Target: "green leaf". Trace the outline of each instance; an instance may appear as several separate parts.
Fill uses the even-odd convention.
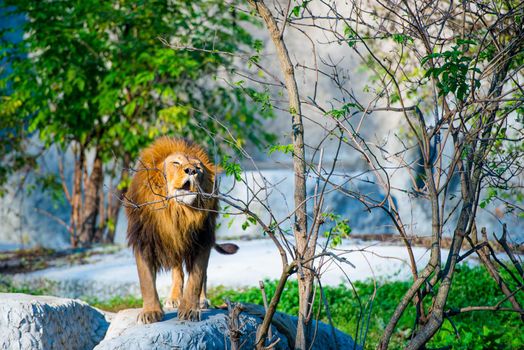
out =
[[[232,176],[234,177],[236,181],[242,181],[242,169],[239,163],[232,161],[230,156],[226,155],[224,155],[222,159],[222,163],[221,164],[227,176]]]
[[[293,16],[298,17],[300,13],[300,9],[303,7],[301,5],[297,5],[296,7],[295,5],[291,11],[292,15],[295,15]]]
[[[291,154],[293,151],[293,144],[289,144],[285,145],[272,145],[268,151],[268,155],[272,155],[273,153],[277,151],[286,154]]]

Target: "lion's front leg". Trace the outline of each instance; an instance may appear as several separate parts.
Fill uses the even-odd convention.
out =
[[[135,255],[141,290],[143,301],[143,308],[138,317],[139,322],[146,324],[157,322],[161,320],[164,314],[159,300],[156,288],[156,272],[143,258],[140,253],[136,253]]]
[[[202,251],[195,259],[192,265],[188,271],[189,275],[188,282],[184,292],[183,298],[178,310],[178,318],[181,320],[185,320],[198,321],[200,318],[200,297],[206,273],[210,252],[210,248],[209,248]]]
[[[184,274],[182,264],[173,267],[172,272],[172,284],[169,297],[164,301],[164,306],[168,308],[178,308],[181,302],[183,295]]]

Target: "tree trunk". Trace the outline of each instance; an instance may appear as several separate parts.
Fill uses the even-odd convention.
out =
[[[300,262],[298,267],[299,303],[299,309],[295,349],[306,350],[308,346],[310,323],[309,317],[311,308],[312,293],[314,278],[313,272],[309,267],[314,263],[310,259],[315,250],[308,250],[307,225],[306,189],[304,146],[304,132],[302,120],[301,107],[294,70],[286,45],[283,39],[283,30],[285,23],[280,30],[276,21],[270,10],[263,1],[249,0],[250,4],[264,21],[276,50],[288,95],[289,103],[289,109],[292,119],[293,163],[295,180],[294,189],[295,220],[293,229],[296,243],[297,260],[309,260],[303,266]]]
[[[98,149],[96,152],[92,170],[90,176],[85,180],[84,197],[84,201],[81,219],[80,230],[78,237],[80,244],[85,246],[94,242],[97,229],[97,217],[99,213],[100,197],[100,189],[103,182],[103,163]]]
[[[483,177],[483,164],[495,138],[491,137],[499,107],[499,103],[495,102],[487,107],[487,119],[479,118],[477,130],[482,135],[466,135],[474,136],[470,142],[471,147],[474,151],[473,157],[466,161],[459,160],[457,164],[461,178],[461,184],[463,203],[461,212],[453,238],[451,247],[443,274],[442,281],[428,316],[428,321],[414,336],[406,348],[410,350],[420,349],[429,341],[440,328],[443,322],[444,310],[452,283],[453,276],[464,237],[470,234],[473,228]],[[490,96],[496,98],[501,96],[504,81],[512,60],[508,59],[505,64],[493,73],[490,89]],[[464,145],[459,141],[458,132],[452,132],[456,149],[460,149]],[[509,50],[508,57],[513,57],[514,50]]]
[[[129,167],[131,162],[131,158],[130,154],[126,153],[123,160],[122,167],[121,175],[115,189],[110,189],[111,193],[108,194],[107,205],[108,205],[106,222],[107,232],[105,239],[107,243],[114,243],[116,229],[118,222],[118,218],[122,202],[123,197],[127,191],[128,185],[129,171]]]
[[[98,217],[98,225],[96,229],[94,237],[93,242],[105,242],[104,238],[104,234],[106,229],[107,215],[106,207],[107,207],[106,203],[106,199],[104,193],[104,181],[101,181],[99,190],[100,192],[98,210],[99,208]],[[105,175],[105,172],[102,173]]]
[[[424,348],[425,344],[429,341],[442,325],[444,318],[444,310],[451,287],[454,274],[462,243],[465,236],[470,233],[465,230],[473,214],[471,208],[471,197],[470,200],[466,199],[461,211],[460,215],[453,237],[452,243],[445,268],[443,273],[444,275],[440,286],[434,299],[431,311],[428,316],[427,322],[416,334],[405,349],[414,350]]]
[[[73,178],[72,200],[71,203],[71,216],[70,220],[71,224],[71,235],[70,239],[72,248],[77,247],[79,242],[78,237],[80,229],[79,226],[81,214],[82,198],[82,180],[84,160],[84,147],[80,144],[73,148],[73,152],[75,157],[75,162]]]

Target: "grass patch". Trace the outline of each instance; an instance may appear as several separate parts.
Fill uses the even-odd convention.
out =
[[[107,300],[101,300],[97,298],[85,297],[81,297],[80,299],[95,307],[105,311],[115,312],[129,308],[138,308],[142,307],[142,299],[134,296],[128,295],[130,296],[116,296]],[[33,295],[51,295],[53,294],[48,288],[37,288],[23,284],[13,283],[10,278],[2,278],[0,275],[0,293],[21,293]]]
[[[355,337],[358,327],[362,328],[369,317],[369,323],[365,349],[375,348],[389,319],[402,295],[409,288],[410,282],[383,282],[378,285],[377,293],[370,312],[367,303],[373,292],[373,283],[368,281],[354,283],[358,299],[352,289],[342,285],[334,287],[325,287],[324,291],[329,304],[333,321],[336,327]],[[519,315],[512,312],[479,311],[458,315],[452,318],[453,324],[447,319],[427,347],[429,348],[451,347],[453,349],[524,349],[524,333]],[[447,308],[455,308],[476,305],[495,305],[502,297],[496,284],[482,267],[468,267],[464,265],[458,267],[448,299]],[[213,305],[222,305],[225,299],[237,302],[253,303],[262,305],[261,291],[256,287],[235,290],[219,287],[210,289],[209,296]],[[100,309],[114,312],[128,308],[138,308],[142,306],[142,299],[132,296],[122,297],[118,296],[107,300],[99,300],[95,298],[82,298],[89,304]],[[415,318],[415,307],[409,307],[400,321],[391,343],[390,349],[403,349],[409,340],[411,328]],[[298,287],[296,281],[290,281],[287,285],[278,309],[283,312],[296,315],[298,310]],[[50,293],[45,288],[33,289],[23,286],[15,286],[6,279],[0,279],[0,292],[21,293],[40,295]],[[320,306],[320,301],[317,295],[315,312],[323,322],[328,322],[325,312]],[[266,291],[269,297],[273,295],[276,285],[276,281],[266,281]],[[524,304],[523,292],[516,295],[520,303]],[[513,291],[516,285],[511,285]],[[511,306],[506,302],[505,307]]]
[[[365,349],[375,348],[391,315],[404,293],[410,286],[410,282],[386,282],[379,284],[371,312],[363,310],[362,314],[358,311],[364,308],[373,292],[373,282],[366,281],[354,283],[358,298],[351,289],[345,286],[325,287],[325,294],[329,304],[333,321],[336,327],[355,337],[358,325],[362,326],[365,322],[358,321],[370,317]],[[428,345],[428,348],[440,348],[449,346],[453,349],[524,349],[524,332],[520,331],[522,324],[519,315],[513,312],[500,312],[480,311],[458,315],[452,318],[453,326],[449,320],[445,320],[443,326]],[[459,266],[453,282],[447,305],[450,308],[478,305],[494,305],[502,298],[501,293],[495,283],[482,267]],[[221,287],[210,291],[212,304],[221,304],[225,298],[238,302],[248,302],[262,305],[261,291],[257,288],[249,288],[241,290],[231,290]],[[415,317],[414,307],[409,307],[399,322],[390,347],[392,349],[403,349],[410,338],[410,330],[414,323]],[[278,309],[280,311],[296,315],[298,310],[298,287],[296,281],[291,281],[287,285]],[[269,297],[275,292],[276,282],[266,281],[266,290]],[[320,310],[320,320],[328,322],[324,309]],[[317,298],[315,302],[317,314],[320,300]],[[522,292],[517,297],[523,304]],[[454,326],[458,333],[457,337]]]
[[[49,290],[45,288],[38,288],[32,287],[25,285],[19,285],[13,284],[9,278],[3,278],[0,274],[0,293],[21,293],[33,295],[50,295]]]
[[[116,312],[124,309],[133,308],[142,308],[142,299],[131,295],[122,297],[120,296],[116,296],[108,300],[100,300],[96,298],[84,298],[82,299],[92,306],[105,311]]]

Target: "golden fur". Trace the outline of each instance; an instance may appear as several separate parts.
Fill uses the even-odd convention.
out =
[[[135,252],[144,304],[144,310],[139,317],[143,323],[157,322],[163,315],[154,283],[158,269],[173,269],[173,288],[166,305],[179,307],[178,317],[182,319],[198,319],[199,297],[205,289],[205,277],[210,250],[213,246],[223,253],[231,253],[236,251],[237,246],[223,245],[225,249],[215,244],[215,228],[218,206],[218,200],[209,195],[213,190],[216,172],[216,167],[202,148],[194,143],[181,139],[161,137],[141,153],[138,169],[133,178],[126,196],[128,200],[135,204],[126,208],[128,219],[128,242]],[[188,283],[183,292],[183,264],[189,274]]]
[[[159,139],[141,153],[138,169],[132,180],[130,187],[126,196],[131,202],[142,206],[139,210],[128,206],[127,215],[129,220],[128,231],[129,244],[136,250],[140,251],[156,270],[160,268],[169,269],[189,255],[195,242],[206,243],[210,245],[214,244],[214,228],[218,206],[217,198],[205,198],[201,195],[195,205],[190,206],[179,203],[173,198],[167,200],[168,196],[167,190],[169,181],[175,182],[174,188],[182,188],[183,168],[164,163],[169,156],[176,153],[195,157],[202,163],[204,175],[200,185],[204,193],[212,193],[216,168],[210,160],[207,154],[201,147],[186,140],[164,137]],[[202,230],[213,237],[199,237],[195,236]],[[197,191],[196,187],[190,190]],[[143,237],[147,235],[152,237]]]

